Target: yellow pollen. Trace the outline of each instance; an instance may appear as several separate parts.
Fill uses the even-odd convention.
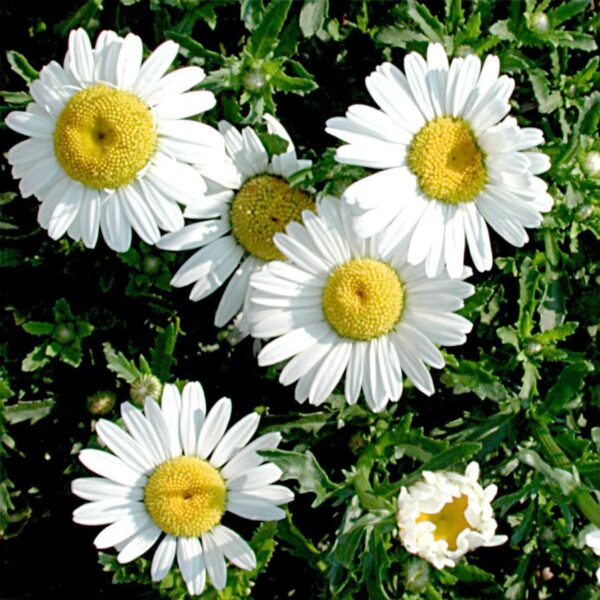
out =
[[[196,537],[210,530],[219,524],[225,511],[226,495],[226,486],[218,471],[205,460],[189,456],[182,456],[168,460],[158,466],[149,478],[144,491],[144,500],[146,508],[154,521],[164,532],[175,536]]]
[[[284,232],[286,226],[293,221],[300,221],[302,210],[315,210],[314,200],[309,194],[301,190],[291,188],[288,183],[279,177],[268,175],[260,175],[246,181],[233,199],[230,215],[233,234],[237,240],[248,252],[256,257],[268,261],[285,259],[284,255],[278,250],[273,241],[275,233]]]
[[[421,190],[430,198],[451,204],[472,201],[483,188],[487,181],[487,174],[484,161],[484,154],[477,144],[469,127],[462,119],[443,116],[428,122],[415,136],[408,150],[408,165],[417,178]]]
[[[336,268],[329,277],[323,292],[322,305],[325,317],[331,326],[340,336],[356,340],[369,340],[388,333],[400,319],[404,303],[404,293],[403,286],[395,270],[386,263],[370,258],[358,258],[349,261]]]
[[[462,495],[446,503],[438,513],[431,514],[427,513],[421,513],[415,522],[429,521],[435,525],[435,529],[433,535],[435,540],[443,540],[447,542],[449,551],[453,551],[457,549],[457,538],[462,531],[470,527],[464,513],[468,506],[468,496]]]
[[[150,108],[135,95],[97,83],[77,93],[68,101],[57,119],[53,139],[56,158],[69,177],[95,189],[115,189],[133,182],[138,172],[148,164],[156,149],[156,133]]]

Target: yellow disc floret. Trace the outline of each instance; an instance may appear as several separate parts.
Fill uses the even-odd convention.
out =
[[[154,521],[164,532],[175,536],[196,537],[210,530],[219,524],[225,511],[226,495],[226,486],[218,471],[206,461],[193,456],[180,456],[160,464],[149,478],[144,491],[144,500],[146,508]]]
[[[435,525],[435,529],[433,535],[435,540],[443,540],[447,542],[449,551],[453,551],[457,549],[457,538],[462,531],[470,527],[470,526],[465,516],[465,512],[468,506],[468,497],[464,494],[446,503],[438,513],[421,513],[415,522],[429,521]]]
[[[404,289],[396,271],[386,263],[370,258],[357,258],[349,261],[336,268],[330,276],[323,291],[322,304],[325,317],[331,326],[340,336],[356,340],[369,340],[388,333],[400,319],[404,303]]]
[[[95,189],[116,189],[132,182],[139,171],[146,166],[156,150],[156,132],[150,108],[135,95],[97,83],[77,93],[68,101],[57,119],[53,140],[56,158],[69,177]]]
[[[236,195],[233,201],[230,215],[233,234],[239,243],[252,255],[266,261],[285,259],[272,240],[275,233],[282,232],[290,222],[301,220],[302,210],[315,210],[314,199],[307,193],[301,190],[291,188],[288,183],[279,177],[268,175],[260,175],[246,181]]]
[[[443,116],[430,121],[416,134],[408,150],[408,165],[417,178],[420,188],[428,197],[452,204],[471,201],[483,188],[487,181],[487,174],[484,161],[484,154],[477,144],[469,127],[462,119]]]

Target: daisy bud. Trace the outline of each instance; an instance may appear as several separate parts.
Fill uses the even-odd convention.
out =
[[[150,397],[156,401],[159,397],[161,392],[162,386],[158,378],[152,375],[144,374],[139,378],[133,382],[130,388],[130,395],[132,400],[138,405],[142,405],[147,397]]]

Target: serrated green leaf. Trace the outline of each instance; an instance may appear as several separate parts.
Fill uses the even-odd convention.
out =
[[[248,44],[248,49],[251,55],[257,59],[263,59],[274,49],[292,3],[291,0],[279,0],[269,4],[260,24],[252,34]]]
[[[590,2],[589,0],[568,0],[570,1],[561,3],[556,9],[550,10],[547,14],[552,26],[556,27],[565,21],[582,12],[589,6]]]
[[[339,485],[332,482],[322,468],[313,454],[308,450],[303,453],[291,451],[278,450],[260,451],[260,454],[278,466],[283,471],[282,480],[298,480],[300,493],[314,493],[316,497],[311,506],[315,507],[321,504],[338,490]]]
[[[15,404],[4,406],[4,418],[12,425],[25,421],[29,421],[32,425],[48,415],[51,411],[56,401],[49,399],[44,400],[32,401],[20,401]]]
[[[438,454],[422,466],[422,470],[428,470],[433,471],[446,469],[448,467],[470,459],[482,449],[482,444],[475,442],[463,442],[454,445],[448,449]]]
[[[403,27],[391,26],[390,27],[386,27],[379,31],[376,38],[378,42],[394,47],[405,48],[408,43],[413,42],[426,42],[428,38],[423,34]]]
[[[107,368],[117,374],[117,376],[123,379],[130,384],[137,380],[142,374],[133,362],[129,360],[120,352],[115,352],[110,343],[106,342],[103,345],[104,354],[107,361]]]
[[[240,17],[249,31],[253,31],[260,23],[264,15],[265,9],[263,0],[240,0]]]
[[[303,6],[300,12],[299,23],[301,30],[305,37],[309,38],[316,34],[322,27],[329,10],[329,0],[304,0]]]
[[[550,91],[550,84],[544,72],[540,69],[530,69],[526,70],[539,106],[539,111],[543,114],[547,114],[551,113],[562,106],[562,96],[558,90]]]
[[[530,339],[533,341],[544,345],[564,340],[575,332],[579,324],[576,322],[568,322],[559,326],[534,335]]]
[[[593,366],[586,361],[581,361],[567,366],[562,370],[556,382],[550,389],[546,395],[543,406],[541,408],[541,412],[549,412],[553,414],[559,413],[575,396],[579,394],[583,387],[585,378],[589,373],[593,371]]]
[[[443,43],[443,39],[445,31],[443,24],[430,12],[426,5],[422,4],[416,0],[408,0],[408,8],[407,15],[418,25],[429,40],[435,42]]]
[[[453,388],[453,394],[473,393],[483,400],[488,398],[497,401],[505,400],[508,396],[508,392],[502,384],[499,378],[490,371],[486,370],[481,364],[473,361],[461,360],[457,369],[446,369],[441,378],[442,383]]]
[[[32,372],[44,366],[48,363],[50,358],[46,353],[46,343],[36,347],[23,359],[21,367],[24,372]]]

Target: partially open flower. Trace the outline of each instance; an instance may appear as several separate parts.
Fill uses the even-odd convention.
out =
[[[468,552],[483,546],[498,546],[508,539],[503,535],[495,535],[497,524],[494,518],[491,503],[497,492],[497,487],[492,484],[484,488],[478,483],[479,465],[475,462],[470,462],[463,476],[457,473],[444,471],[435,472],[423,471],[423,480],[407,488],[403,487],[399,496],[397,517],[400,540],[408,551],[425,559],[439,569],[449,566],[454,567],[457,561]]]

